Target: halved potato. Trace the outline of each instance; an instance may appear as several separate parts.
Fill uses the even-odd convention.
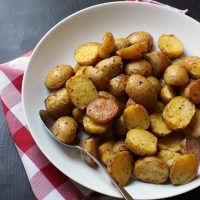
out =
[[[115,51],[118,51],[119,50],[127,47],[130,46],[131,43],[127,40],[129,39],[123,38],[116,38],[115,41]]]
[[[128,150],[126,146],[125,141],[122,139],[114,143],[113,152],[115,154],[122,151],[128,151]]]
[[[165,104],[169,103],[176,95],[175,94],[173,87],[172,87],[169,85],[164,85],[162,89],[161,90],[160,94],[162,102]]]
[[[184,65],[187,71],[190,75],[191,77],[195,79],[199,79],[200,77],[200,57],[194,56],[187,56],[184,60]]]
[[[72,111],[72,115],[75,120],[81,124],[83,124],[83,119],[85,115],[86,112],[85,109],[74,108]]]
[[[149,80],[155,89],[157,93],[158,97],[159,96],[162,88],[160,81],[155,77],[153,76],[149,76],[147,79]]]

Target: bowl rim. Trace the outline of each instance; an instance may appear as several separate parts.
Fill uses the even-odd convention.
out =
[[[110,5],[125,4],[146,5],[144,6],[151,7],[156,7],[160,9],[167,10],[171,12],[173,12],[181,16],[183,16],[192,23],[195,23],[196,25],[200,25],[198,21],[187,15],[167,6],[166,8],[162,5],[155,4],[147,2],[124,1],[123,1],[112,1],[114,2],[110,2],[102,3],[91,6],[85,8],[75,12],[66,17],[57,23],[44,34],[44,36],[40,39],[35,48],[34,48],[32,53],[27,67],[25,71],[24,70],[24,74],[22,82],[22,106],[27,126],[29,131],[40,150],[51,163],[60,171],[65,175],[77,183],[81,185],[82,185],[79,181],[78,179],[74,179],[74,178],[67,175],[65,173],[53,160],[49,159],[49,155],[45,153],[44,149],[41,145],[37,143],[37,139],[34,134],[31,133],[31,124],[28,119],[28,114],[26,110],[26,106],[25,101],[26,98],[25,93],[25,84],[27,75],[29,72],[32,61],[34,58],[37,51],[40,47],[45,39],[50,36],[53,31],[70,19],[80,14],[96,8],[98,7],[102,7]],[[176,193],[172,193],[163,195],[162,198],[167,198],[183,194],[192,190],[200,186],[200,183],[199,185],[188,188],[182,192],[183,191],[179,191]],[[100,193],[106,195],[118,198],[121,198],[121,196],[112,195],[102,191],[100,189],[94,188],[95,187],[90,188],[84,185],[83,186],[89,189]],[[153,199],[159,199],[161,198],[157,197]]]

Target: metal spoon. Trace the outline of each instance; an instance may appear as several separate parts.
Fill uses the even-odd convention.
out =
[[[90,158],[94,160],[97,165],[102,168],[105,173],[110,179],[114,184],[122,195],[126,200],[134,200],[130,195],[125,189],[125,188],[119,185],[112,177],[107,171],[103,164],[98,160],[88,151],[82,147],[81,148],[80,143],[78,144],[68,144],[61,142],[63,141],[58,140],[56,136],[51,132],[51,129],[55,121],[55,119],[50,116],[45,110],[40,110],[39,113],[40,117],[45,128],[50,135],[56,140],[63,145],[67,146],[68,147],[79,149],[81,153],[86,153]]]

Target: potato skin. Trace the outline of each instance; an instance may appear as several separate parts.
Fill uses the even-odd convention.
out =
[[[163,34],[159,37],[158,41],[158,45],[162,53],[163,52],[167,57],[172,58],[176,58],[182,55],[184,50],[184,48],[183,44],[175,35],[171,34],[172,35]]]
[[[166,182],[168,178],[169,174],[169,169],[166,163],[162,160],[156,157],[152,156],[151,157],[147,157],[139,159],[135,162],[135,165],[133,170],[133,174],[140,180],[144,182],[152,183],[156,184],[160,184]]]
[[[108,90],[112,95],[117,96],[123,95],[125,92],[126,85],[128,80],[128,76],[124,74],[120,74],[115,77],[109,80],[107,87]]]
[[[48,89],[53,90],[51,89],[56,89],[60,88],[65,85],[66,81],[73,75],[73,68],[71,66],[67,65],[59,65],[51,69],[48,73],[45,78],[45,85]]]
[[[55,135],[57,139],[63,142],[68,144],[73,143],[76,138],[77,134],[78,125],[77,123],[72,117],[64,116],[65,117],[60,117],[60,118],[56,120],[52,128],[52,131],[54,135]]]
[[[150,108],[155,104],[157,100],[157,96],[156,91],[150,81],[149,81],[144,77],[140,75],[131,75],[128,80],[126,88],[126,92],[131,99],[137,103],[142,105],[147,108]]]
[[[125,70],[126,74],[130,75],[129,76],[133,74],[137,74],[141,75],[145,77],[148,77],[152,75],[152,68],[150,64],[150,63],[143,59],[139,60],[133,61],[128,62],[125,66]]]
[[[160,95],[163,103],[166,104],[168,103],[176,96],[174,90],[172,89],[174,88],[169,85],[165,85],[161,90]]]
[[[154,51],[152,52],[151,52],[145,55],[145,59],[151,64],[152,68],[152,72],[153,76],[158,77],[160,77],[167,66],[169,66],[171,62],[162,52],[158,51]]]
[[[85,109],[74,108],[72,111],[72,115],[75,120],[81,124],[83,124],[83,118],[85,115],[85,111],[86,113]]]
[[[153,76],[149,76],[147,79],[149,80],[155,89],[157,93],[158,97],[159,96],[162,88],[160,81],[155,77]]]
[[[132,105],[135,105],[137,103],[135,102],[130,98],[129,98],[126,103],[126,108]]]
[[[135,154],[141,156],[148,156],[153,155],[156,153],[157,149],[157,140],[156,136],[155,136],[151,133],[145,130],[141,129],[133,129],[128,131],[126,136],[125,143],[128,149]]]
[[[181,67],[178,65],[173,64],[175,65],[171,65],[166,68],[163,76],[164,80],[165,80],[166,84],[171,85],[178,86],[182,86],[186,85],[189,81],[189,77],[187,73],[187,72],[184,67]]]
[[[114,143],[113,152],[115,154],[122,151],[128,151],[128,149],[127,148],[124,140],[120,140]]]
[[[195,79],[199,79],[200,77],[200,57],[194,56],[187,56],[184,60],[184,65],[187,71],[191,77]]]
[[[127,47],[130,46],[131,43],[127,40],[129,39],[123,38],[116,38],[115,41],[115,51],[118,51],[119,50]]]
[[[183,97],[179,96],[173,98],[166,106],[163,112],[163,118],[165,123],[169,129],[173,130],[177,130],[185,128],[190,122],[195,113],[195,105],[187,99]]]
[[[130,130],[135,128],[148,129],[148,128],[150,124],[149,115],[147,111],[142,105],[136,104],[128,107],[124,110],[123,117],[124,123],[128,130]]]
[[[70,114],[73,108],[73,105],[70,99],[67,91],[66,88],[62,88],[60,89],[49,94],[49,95],[45,101],[45,103],[46,111],[52,116],[56,118],[58,118],[62,116]]]
[[[187,155],[183,155],[179,158],[174,161],[170,169],[170,179],[173,185],[182,185],[190,182],[197,176],[198,170],[198,160],[196,156],[195,155],[185,154]]]

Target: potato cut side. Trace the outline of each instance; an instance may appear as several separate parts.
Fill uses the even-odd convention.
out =
[[[125,186],[128,182],[130,179],[132,173],[133,165],[133,158],[132,154],[128,151],[123,151],[116,153],[112,160],[110,165],[108,166],[108,170],[112,176],[120,185]]]
[[[184,60],[184,65],[187,71],[190,75],[191,77],[195,79],[199,79],[200,77],[200,57],[194,56],[187,56]]]
[[[172,87],[169,85],[164,85],[162,89],[161,88],[161,92],[160,95],[163,103],[166,104],[168,103],[176,96],[174,91]]]
[[[89,103],[96,99],[98,96],[97,90],[92,82],[92,81],[85,77],[81,76],[74,76],[67,81],[66,86],[68,92],[72,102],[75,106],[81,109],[83,109],[87,107]]]
[[[156,135],[161,137],[164,136],[165,136],[171,133],[171,130],[167,127],[162,118],[162,114],[160,113],[155,113],[151,115],[150,116],[150,120],[151,128],[152,132],[156,134]]]
[[[161,138],[158,142],[158,148],[161,150],[170,150],[176,152],[180,152],[181,144],[182,139],[183,141],[184,136],[182,134],[176,133],[171,133],[171,134]]]
[[[118,51],[119,50],[127,47],[130,46],[130,42],[125,38],[115,38],[115,51]]]
[[[142,57],[148,50],[148,44],[145,40],[144,42],[139,43],[131,45],[132,46],[127,47],[117,51],[116,54],[122,58],[125,59],[137,59],[142,58]]]
[[[128,130],[134,129],[135,128],[148,129],[149,125],[150,125],[149,116],[149,115],[146,109],[142,106],[138,104],[133,105],[129,106],[124,110],[123,117],[124,123]]]
[[[163,118],[165,123],[169,129],[173,130],[177,130],[185,128],[190,122],[195,113],[195,105],[187,99],[183,97],[179,96],[174,98],[173,98],[166,106],[163,112]]]
[[[160,36],[158,40],[158,45],[160,49],[164,54],[170,58],[176,58],[182,55],[184,50],[184,48],[183,44],[175,35],[171,34],[171,35],[164,34]]]
[[[169,167],[171,167],[173,163],[176,159],[181,157],[181,154],[173,151],[167,150],[162,150],[158,152],[156,156],[161,159],[165,162],[166,162]]]
[[[198,160],[196,156],[195,155],[185,154],[187,155],[183,155],[179,158],[174,161],[170,169],[170,179],[172,183],[172,184],[177,185],[182,185],[190,182],[197,176],[198,170]]]
[[[155,136],[151,133],[145,130],[141,129],[133,129],[128,131],[126,136],[125,143],[128,149],[135,154],[140,156],[144,156],[153,155],[156,153],[157,149],[157,140],[156,136]]]
[[[93,65],[98,61],[99,53],[99,46],[97,44],[93,43],[87,43],[85,44],[84,44],[79,47],[75,50],[74,56],[77,63],[81,65]]]
[[[152,157],[148,157],[142,158],[136,161],[135,164],[133,171],[133,174],[140,180],[144,182],[152,183],[156,184],[160,184],[166,182],[168,178],[169,174],[169,169],[167,164],[162,160],[156,157],[150,156]]]

